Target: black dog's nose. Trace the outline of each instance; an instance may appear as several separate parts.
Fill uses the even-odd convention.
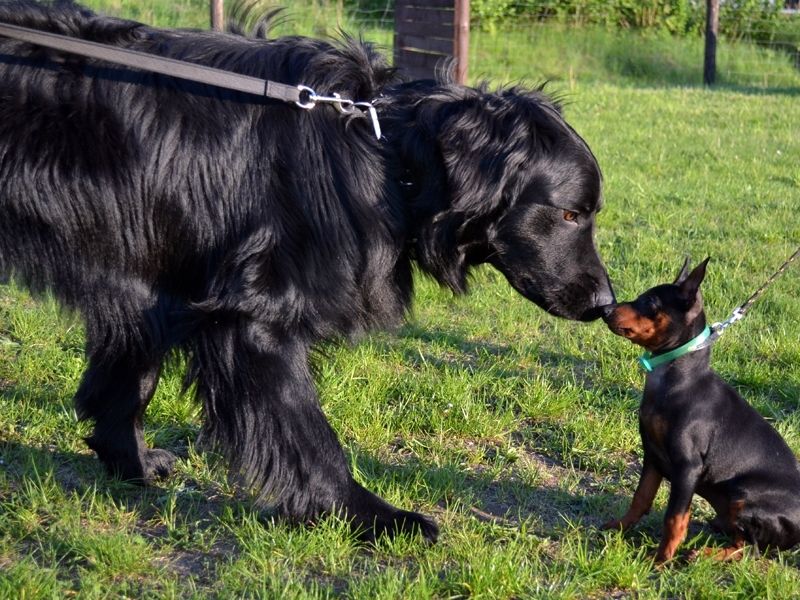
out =
[[[610,279],[606,274],[605,283],[606,284],[605,289],[596,297],[597,303],[595,303],[603,308],[609,305],[615,305],[617,302],[615,292]]]
[[[598,305],[584,312],[580,319],[583,321],[592,321],[601,318],[605,320],[613,311],[617,303],[608,304]]]
[[[611,303],[613,304],[608,304],[599,308],[600,316],[605,320],[610,317],[616,307],[616,303]]]

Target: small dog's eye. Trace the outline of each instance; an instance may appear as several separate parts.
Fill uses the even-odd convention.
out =
[[[564,220],[570,222],[576,222],[578,218],[579,214],[576,212],[568,210],[564,210],[563,215]]]

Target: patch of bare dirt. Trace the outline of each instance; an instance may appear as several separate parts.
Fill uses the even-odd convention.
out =
[[[600,476],[594,472],[565,465],[551,457],[523,447],[514,449],[515,457],[498,472],[496,468],[481,464],[463,467],[467,472],[475,475],[475,484],[471,489],[474,501],[469,510],[477,519],[515,527],[523,521],[533,521],[541,533],[551,532],[568,521],[598,526],[610,516],[604,513],[598,515],[593,507],[597,502],[598,495],[609,496],[608,489],[618,487],[620,476]],[[464,441],[467,451],[483,453],[487,458],[487,463],[491,463],[501,448],[489,445],[476,449],[478,442]],[[627,480],[635,478],[640,466],[632,457],[621,479]]]
[[[154,559],[153,564],[156,568],[163,569],[181,578],[193,578],[199,584],[209,584],[215,580],[217,566],[235,553],[236,549],[234,544],[228,542],[218,541],[207,551],[194,551],[183,549],[173,549],[168,553]]]

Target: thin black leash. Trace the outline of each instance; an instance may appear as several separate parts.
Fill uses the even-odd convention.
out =
[[[744,317],[747,312],[753,305],[775,281],[779,277],[785,272],[792,262],[800,256],[800,246],[765,283],[760,286],[746,301],[735,309],[727,320],[718,323],[714,323],[711,327],[712,332],[708,339],[698,346],[697,349],[707,347],[714,343],[722,336],[726,329]]]
[[[311,110],[319,103],[332,104],[341,114],[352,114],[358,109],[364,116],[369,115],[377,139],[381,139],[381,130],[376,111],[371,102],[358,102],[342,97],[337,93],[327,96],[318,95],[312,88],[304,85],[289,85],[215,68],[127,49],[18,26],[0,23],[0,35],[10,38],[66,52],[160,74],[295,104],[302,109]]]

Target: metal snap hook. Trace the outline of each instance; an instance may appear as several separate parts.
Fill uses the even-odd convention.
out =
[[[336,100],[332,102],[337,111],[342,114],[352,114],[354,111],[354,101],[347,99],[343,99],[340,94],[333,92],[332,97]]]
[[[302,109],[309,110],[316,106],[316,94],[312,88],[302,85],[295,86],[300,93],[300,100],[295,101],[295,104]]]

